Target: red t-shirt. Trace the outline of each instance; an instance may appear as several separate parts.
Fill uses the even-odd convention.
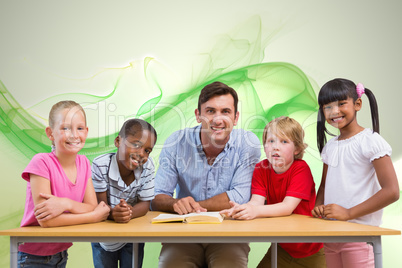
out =
[[[285,172],[277,175],[267,159],[265,159],[257,164],[254,170],[252,181],[251,193],[266,197],[266,202],[268,205],[282,202],[286,196],[289,196],[302,199],[302,200],[292,213],[297,214],[312,216],[311,212],[314,207],[316,198],[315,185],[310,169],[306,162],[302,160],[295,160],[289,169]],[[280,246],[294,258],[301,258],[310,256],[318,252],[323,247],[323,243],[280,243]]]

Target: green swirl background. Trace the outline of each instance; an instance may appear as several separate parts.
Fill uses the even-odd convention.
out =
[[[309,146],[304,158],[311,166],[317,188],[320,182],[321,164],[316,146],[315,128],[317,107],[316,95],[321,85],[332,78],[343,77],[362,83],[374,91],[378,100],[381,119],[381,135],[393,146],[393,161],[399,177],[402,177],[402,145],[397,137],[401,129],[400,124],[394,123],[401,94],[398,85],[400,70],[402,37],[399,28],[402,22],[397,12],[402,6],[397,0],[380,3],[376,1],[302,1],[247,1],[153,1],[149,3],[130,1],[109,2],[105,1],[70,1],[66,3],[50,1],[0,1],[0,35],[0,136],[0,165],[2,172],[0,194],[0,230],[18,227],[24,208],[26,183],[19,176],[33,154],[50,151],[50,143],[44,132],[50,107],[59,100],[72,99],[82,104],[86,111],[90,133],[85,147],[81,152],[91,160],[98,155],[116,150],[113,141],[122,123],[128,118],[139,117],[151,123],[158,131],[158,142],[151,156],[157,161],[162,143],[173,131],[196,124],[194,113],[201,88],[212,81],[221,81],[235,88],[239,94],[240,127],[253,131],[261,139],[263,127],[274,117],[288,115],[298,120],[304,128]],[[69,251],[70,256],[68,267],[93,267],[90,243],[76,243]],[[402,265],[396,249],[402,246],[401,237],[383,237],[384,267],[397,267]],[[401,229],[401,200],[385,209],[384,227]],[[160,243],[146,243],[144,267],[156,267]],[[255,267],[266,251],[268,244],[251,243],[249,267]],[[9,237],[0,237],[0,267],[9,266]],[[364,107],[358,116],[359,122],[367,127],[371,126],[367,99],[363,99]]]

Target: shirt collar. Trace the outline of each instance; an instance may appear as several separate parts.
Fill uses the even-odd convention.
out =
[[[203,146],[202,145],[200,136],[201,130],[201,124],[199,125],[192,129],[194,130],[193,131],[195,136],[195,144],[198,150],[201,151],[203,150]],[[230,134],[229,139],[225,146],[224,150],[226,150],[233,146],[235,138],[234,135],[234,130],[233,128]]]
[[[108,174],[110,179],[115,180],[113,181],[118,181],[120,177],[120,174],[118,166],[116,154],[113,154],[111,158],[111,160]]]
[[[119,185],[122,183],[124,184],[123,179],[122,181],[118,165],[117,160],[116,154],[115,154],[113,155],[112,156],[109,171],[108,176],[109,174],[109,178],[117,182],[121,181]],[[138,168],[134,170],[135,181],[140,178],[141,175],[143,170],[143,166],[139,166]]]

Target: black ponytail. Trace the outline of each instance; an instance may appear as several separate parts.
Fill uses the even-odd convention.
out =
[[[376,99],[372,91],[367,88],[365,88],[365,93],[367,96],[369,100],[371,115],[372,120],[372,124],[373,132],[381,133],[380,132],[379,119],[379,115],[377,103]]]
[[[321,153],[327,141],[326,133],[332,136],[336,136],[334,134],[330,133],[327,129],[325,125],[326,119],[325,121],[325,117],[323,113],[322,107],[320,107],[318,112],[317,121],[317,145],[320,153]]]

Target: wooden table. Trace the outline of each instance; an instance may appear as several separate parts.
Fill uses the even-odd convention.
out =
[[[94,224],[89,224],[61,227],[48,228],[34,227],[25,227],[0,231],[0,235],[10,236],[10,267],[17,267],[17,258],[18,244],[22,242],[131,242],[135,243],[144,242],[189,243],[234,243],[257,242],[272,242],[272,267],[276,267],[276,244],[283,242],[289,243],[296,242],[372,242],[375,256],[375,267],[382,267],[381,235],[400,235],[401,231],[339,221],[326,220],[299,215],[294,215],[283,217],[256,219],[249,221],[229,220],[225,219],[221,224],[201,224],[167,223],[151,224],[151,219],[161,212],[149,212],[146,216],[131,220],[128,224],[119,224],[111,221],[107,221]],[[135,245],[133,257],[135,260],[137,253],[137,248]],[[136,267],[137,262],[133,260],[133,266]]]

